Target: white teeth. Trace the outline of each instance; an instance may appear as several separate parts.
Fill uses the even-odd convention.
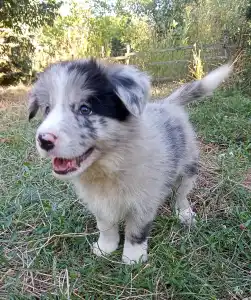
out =
[[[93,146],[92,148],[89,148],[85,153],[80,156],[76,158],[71,159],[65,158],[57,158],[61,164],[64,164],[65,160],[67,160],[67,165],[65,166],[69,169],[70,169],[74,167],[75,168],[77,167],[75,166],[80,167],[81,162],[87,158],[94,150]]]

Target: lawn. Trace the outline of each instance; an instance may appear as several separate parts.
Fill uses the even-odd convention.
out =
[[[49,162],[40,159],[37,155],[34,143],[35,128],[39,120],[28,123],[26,111],[26,87],[3,89],[0,95],[0,267],[0,299],[132,299],[217,300],[244,299],[251,296],[251,168],[250,164],[251,138],[251,100],[237,91],[219,91],[214,98],[189,106],[191,119],[198,133],[202,151],[200,173],[196,188],[190,198],[198,214],[198,222],[196,228],[190,230],[183,228],[171,213],[168,204],[161,209],[155,221],[150,240],[149,261],[144,265],[127,266],[121,263],[121,248],[109,258],[98,258],[90,253],[90,245],[98,236],[92,216],[78,203],[77,198],[71,186],[52,177]],[[160,94],[156,88],[156,94]]]

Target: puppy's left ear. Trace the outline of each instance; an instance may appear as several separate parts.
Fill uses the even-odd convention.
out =
[[[38,101],[36,95],[32,90],[29,95],[29,99],[28,110],[29,118],[28,116],[29,121],[34,117],[35,117],[36,114],[39,108]]]
[[[143,111],[150,96],[150,89],[151,85],[150,81],[150,77],[146,74],[131,66],[119,65],[121,66],[111,67],[110,72],[110,78],[111,82],[114,87],[115,92],[124,104],[130,113],[137,117],[141,115]]]

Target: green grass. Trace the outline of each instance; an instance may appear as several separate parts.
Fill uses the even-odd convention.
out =
[[[50,172],[50,163],[37,157],[34,142],[34,133],[38,121],[28,123],[23,103],[5,105],[0,114],[1,121],[0,130],[0,155],[1,159],[0,172],[0,229],[0,299],[160,299],[189,300],[243,299],[251,295],[251,195],[243,183],[248,171],[250,159],[250,100],[237,92],[220,92],[211,100],[192,105],[189,109],[192,121],[203,141],[202,165],[197,187],[190,198],[198,212],[198,226],[192,231],[184,229],[170,213],[169,205],[163,208],[155,221],[150,241],[149,260],[147,264],[132,266],[126,266],[121,263],[122,245],[119,250],[107,259],[98,258],[91,254],[90,245],[98,236],[93,218],[78,202],[74,191],[71,186],[53,178]]]

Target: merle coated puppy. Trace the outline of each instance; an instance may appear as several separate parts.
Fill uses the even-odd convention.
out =
[[[167,98],[156,103],[148,103],[150,95],[150,79],[146,74],[131,66],[119,65],[105,65],[92,59],[54,63],[40,74],[30,93],[29,119],[33,118],[39,109],[43,112],[44,118],[36,133],[36,145],[40,156],[51,158],[53,174],[58,178],[72,181],[81,200],[95,216],[100,234],[98,241],[93,245],[93,252],[97,255],[106,255],[117,249],[119,242],[118,222],[125,221],[125,237],[123,253],[123,262],[128,263],[147,261],[147,240],[152,223],[160,206],[171,192],[173,187],[177,187],[175,209],[182,223],[190,224],[194,223],[194,215],[186,196],[191,190],[197,174],[199,152],[196,143],[195,134],[182,105],[210,94],[231,73],[230,65],[225,65],[208,74],[204,79],[183,85]]]

